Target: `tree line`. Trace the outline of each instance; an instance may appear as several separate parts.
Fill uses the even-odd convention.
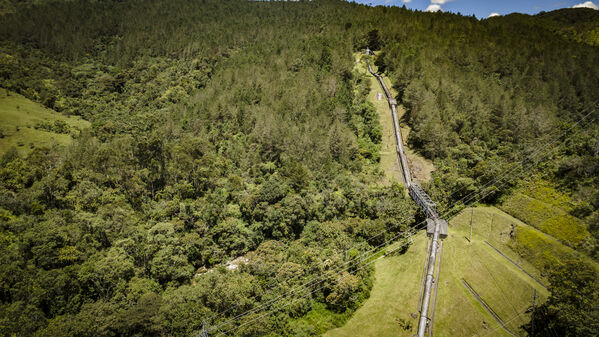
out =
[[[216,325],[252,309],[344,263],[347,254],[356,257],[413,226],[416,210],[399,185],[382,186],[379,164],[381,133],[377,112],[366,100],[369,82],[353,70],[354,52],[368,46],[382,50],[376,64],[390,76],[408,113],[405,122],[412,127],[409,144],[434,162],[437,169],[426,189],[443,208],[471,192],[477,192],[556,133],[574,128],[550,159],[536,161],[531,169],[544,173],[576,198],[588,200],[577,210],[596,237],[599,202],[594,124],[576,122],[597,103],[598,50],[557,33],[546,19],[517,15],[481,21],[453,14],[412,12],[403,8],[373,7],[333,0],[303,2],[201,1],[75,1],[13,2],[14,11],[3,14],[0,26],[0,85],[67,115],[79,115],[91,122],[91,128],[78,134],[69,148],[38,148],[25,158],[10,150],[0,158],[0,334],[41,336],[188,335],[200,331],[203,319],[215,317],[208,325]],[[334,317],[351,314],[368,295],[372,284],[370,269],[351,270],[326,280],[320,290],[298,301],[284,297],[285,309],[245,325],[241,319],[225,326],[239,336],[276,335],[309,336],[342,323]],[[484,202],[497,202],[517,181],[505,186],[496,183]],[[305,318],[312,308],[326,307],[317,327]],[[233,272],[222,266],[241,255],[249,261]],[[578,326],[564,316],[554,321],[574,336],[567,326]],[[571,303],[555,289],[554,303]],[[598,288],[580,281],[594,295]],[[596,247],[581,249],[594,257]],[[582,305],[572,311],[587,316]]]

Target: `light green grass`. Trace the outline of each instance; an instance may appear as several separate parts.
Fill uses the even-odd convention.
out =
[[[501,208],[508,213],[530,225],[554,237],[564,243],[574,248],[583,249],[590,246],[591,236],[582,220],[569,214],[574,205],[568,195],[560,192],[546,181],[536,180],[525,185],[509,197],[502,203]]]
[[[569,247],[564,245],[556,239],[530,226],[519,223],[516,234],[509,244],[511,248],[545,274],[547,274],[552,268],[569,260],[583,260],[594,266],[599,271],[599,264],[587,256]]]
[[[465,279],[479,294],[513,332],[522,335],[521,326],[529,321],[530,316],[524,312],[531,304],[534,289],[536,289],[539,303],[545,300],[549,295],[548,291],[516,267],[484,242],[488,241],[527,271],[548,284],[534,266],[520,258],[508,246],[512,231],[512,225],[515,219],[493,207],[479,207],[474,209],[466,209],[451,220],[450,236],[444,243],[437,308],[434,328],[437,335],[471,336],[475,335],[509,336],[476,300],[464,286],[460,280]],[[472,241],[468,242],[471,213],[473,221],[473,232]]]
[[[0,154],[4,153],[12,147],[16,147],[20,154],[26,154],[34,148],[42,146],[52,146],[53,144],[66,145],[70,143],[71,139],[70,135],[34,129],[34,126],[39,122],[52,122],[59,120],[66,122],[69,126],[75,130],[80,130],[89,127],[89,122],[76,117],[67,117],[46,108],[18,94],[11,92],[1,89],[0,92],[0,128],[4,136],[0,141]]]
[[[414,243],[404,255],[386,257],[376,261],[375,266],[374,285],[369,298],[344,326],[327,332],[324,336],[330,337],[353,336],[375,337],[398,336],[410,337],[416,332],[417,320],[410,315],[418,313],[418,297],[426,252],[426,238],[423,232],[415,237]]]
[[[518,257],[509,247],[512,224],[518,220],[493,207],[477,207],[473,213],[474,233],[472,243],[465,239],[469,233],[470,209],[464,211],[451,220],[450,235],[444,242],[434,326],[434,336],[509,336],[464,287],[461,280],[465,278],[480,295],[506,323],[511,330],[521,334],[520,326],[530,320],[530,315],[524,313],[531,303],[534,288],[538,293],[538,304],[548,297],[548,291],[541,286],[486,244],[487,240],[530,273],[546,282],[534,266]],[[325,336],[333,337],[346,336],[411,336],[416,333],[417,319],[410,315],[418,312],[418,303],[427,242],[422,232],[405,255],[383,258],[375,264],[375,279],[371,296],[344,326],[327,332]],[[412,325],[408,330],[403,329],[407,322]]]

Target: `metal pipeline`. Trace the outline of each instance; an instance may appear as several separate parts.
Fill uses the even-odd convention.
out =
[[[436,256],[438,246],[440,227],[439,220],[436,216],[434,219],[435,223],[435,228],[433,236],[429,258],[429,263],[427,272],[424,292],[418,328],[418,337],[424,337],[428,321],[428,313],[431,294],[432,286],[434,275]]]
[[[369,72],[376,77],[384,91],[391,109],[394,128],[394,134],[397,146],[396,151],[399,157],[399,163],[402,168],[402,171],[406,185],[409,188],[411,184],[411,176],[407,162],[401,134],[401,130],[398,123],[396,103],[386,86],[381,75],[375,73],[372,69],[370,62],[367,62]]]

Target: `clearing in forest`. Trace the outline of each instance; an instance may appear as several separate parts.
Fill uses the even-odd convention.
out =
[[[90,123],[77,117],[67,117],[44,107],[40,104],[32,101],[19,94],[5,90],[0,91],[0,154],[4,153],[15,146],[19,153],[24,154],[39,146],[66,145],[72,141],[71,135],[77,134],[83,129],[88,128]]]
[[[401,168],[397,158],[393,122],[390,110],[384,92],[379,83],[368,71],[366,62],[359,54],[356,58],[356,68],[359,72],[367,77],[370,82],[370,91],[368,95],[368,101],[373,104],[379,114],[379,118],[382,128],[382,134],[381,155],[380,164],[385,174],[386,179],[385,183],[389,184],[393,181],[405,183],[401,172]],[[405,113],[405,109],[402,105],[398,105],[397,109],[399,122],[409,167],[413,180],[418,182],[430,180],[432,173],[435,169],[432,162],[416,153],[406,145],[410,129],[402,120]],[[385,83],[393,96],[397,95],[388,77],[382,74]],[[373,70],[377,71],[377,67],[372,64]]]
[[[547,284],[537,269],[522,259],[509,247],[513,226],[517,220],[496,208],[490,207],[477,207],[472,214],[468,208],[450,220],[449,237],[444,241],[434,322],[434,334],[438,336],[510,336],[484,308],[463,284],[461,280],[466,280],[510,329],[517,334],[522,334],[521,326],[530,320],[530,313],[526,312],[532,303],[533,291],[537,290],[537,304],[544,302],[549,294],[547,290],[487,244],[489,242],[530,274]],[[413,246],[403,255],[387,257],[377,261],[374,285],[370,297],[343,327],[329,331],[324,335],[330,337],[353,336],[357,330],[363,336],[400,336],[411,337],[416,333],[420,291],[427,241],[422,232],[416,236]],[[472,241],[468,242],[470,215],[473,214],[473,234]]]
[[[562,242],[566,245],[581,251],[593,246],[592,237],[588,230],[584,220],[573,215],[576,214],[576,208],[583,208],[588,199],[585,195],[578,196],[578,201],[573,200],[567,193],[562,192],[550,182],[539,178],[534,178],[524,184],[508,197],[504,201],[500,207],[504,211]],[[593,193],[588,190],[588,194]]]

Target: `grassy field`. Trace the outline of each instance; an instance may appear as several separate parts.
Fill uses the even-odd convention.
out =
[[[2,135],[0,138],[0,154],[4,153],[12,147],[16,147],[19,152],[24,155],[36,147],[45,146],[50,146],[54,144],[66,145],[72,140],[70,133],[89,127],[88,122],[79,118],[67,117],[46,108],[18,94],[0,90],[0,128]],[[70,129],[69,133],[58,133],[34,128],[37,124],[45,122],[51,126],[57,121],[64,122]]]
[[[549,295],[548,291],[498,253],[485,242],[490,243],[531,274],[547,284],[540,272],[531,264],[521,258],[508,247],[513,234],[512,229],[516,219],[493,207],[478,207],[473,210],[468,208],[451,220],[450,236],[444,244],[437,308],[434,329],[437,335],[472,336],[476,335],[491,336],[509,336],[476,300],[464,286],[461,279],[466,280],[472,287],[512,331],[519,335],[524,334],[520,327],[530,320],[530,315],[524,312],[530,307],[534,290],[536,289],[539,302],[543,302]],[[473,232],[472,241],[468,240],[471,214],[473,221]]]
[[[356,62],[356,69],[362,74],[366,75],[370,82],[370,86],[371,90],[368,94],[368,101],[373,104],[379,114],[382,130],[382,139],[380,157],[380,165],[385,174],[384,184],[390,185],[392,181],[397,181],[401,183],[405,183],[401,172],[401,168],[397,160],[395,149],[395,144],[393,126],[392,120],[388,105],[384,97],[384,94],[375,78],[369,74],[365,61]],[[383,99],[378,100],[378,93],[383,94]],[[358,60],[360,54],[358,54]]]
[[[369,298],[344,326],[327,332],[324,336],[330,337],[353,336],[375,337],[396,336],[410,337],[416,332],[417,324],[417,318],[420,286],[422,274],[426,253],[427,240],[423,232],[415,237],[414,243],[404,255],[396,256],[389,256],[379,260],[375,264],[375,282]]]
[[[522,333],[520,326],[528,321],[530,317],[525,311],[531,304],[533,293],[536,288],[539,303],[547,299],[548,291],[485,243],[489,242],[534,276],[546,283],[541,274],[533,265],[525,261],[509,248],[513,224],[519,221],[500,210],[490,207],[479,207],[474,209],[473,218],[474,235],[471,242],[467,241],[471,210],[467,209],[451,220],[450,235],[444,242],[436,311],[434,323],[434,336],[509,336],[464,286],[461,279],[467,281],[513,332]],[[406,254],[384,258],[376,262],[375,280],[371,296],[343,327],[325,333],[325,337],[355,336],[358,331],[360,336],[411,336],[416,333],[419,293],[426,250],[426,239],[421,233]]]
[[[548,182],[541,180],[535,180],[528,183],[521,188],[504,201],[500,207],[508,213],[534,227],[550,235],[564,243],[574,248],[584,249],[588,244],[591,239],[591,236],[582,220],[571,215],[570,213],[574,206],[572,201],[569,196],[559,191]]]
[[[491,247],[488,242],[508,257],[521,268],[546,285],[546,266],[571,257],[590,259],[561,243],[558,239],[572,245],[581,244],[588,233],[581,221],[568,214],[572,207],[570,199],[545,184],[536,184],[524,188],[504,202],[502,208],[522,219],[530,220],[534,227],[528,225],[507,213],[494,207],[479,207],[464,210],[450,221],[449,237],[444,241],[437,301],[433,331],[436,336],[510,336],[462,283],[466,280],[471,286],[511,331],[519,335],[526,334],[521,327],[530,320],[530,313],[525,312],[531,305],[533,293],[537,291],[537,303],[541,303],[549,297],[549,291]],[[352,336],[412,336],[416,333],[419,295],[427,242],[422,232],[405,255],[382,258],[375,263],[375,279],[370,298],[354,314],[344,326],[329,331],[324,335],[329,337]],[[388,180],[402,180],[394,149],[393,124],[386,101],[377,99],[377,94],[383,90],[371,76],[370,102],[379,110],[383,131],[381,165]],[[413,175],[418,179],[427,179],[434,168],[431,164],[407,149],[412,172],[415,168],[422,170]],[[357,64],[359,71],[366,73],[366,64]],[[473,236],[469,241],[471,216],[473,224]],[[406,138],[410,130],[402,127],[402,136]]]

